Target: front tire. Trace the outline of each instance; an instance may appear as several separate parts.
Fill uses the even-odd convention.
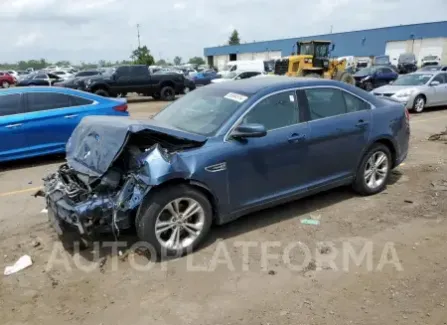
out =
[[[165,101],[173,101],[175,98],[175,91],[173,87],[169,86],[166,86],[162,88],[160,92],[161,99]]]
[[[353,186],[355,191],[362,195],[371,195],[376,194],[384,190],[389,179],[392,165],[391,153],[388,147],[382,144],[377,143],[365,154],[359,167],[358,168]]]
[[[365,90],[369,92],[373,90],[374,88],[372,82],[368,81],[366,81],[365,84]]]
[[[106,90],[102,89],[97,89],[99,90],[94,91],[95,94],[101,96],[106,97],[110,97],[110,95]]]
[[[10,83],[7,81],[3,81],[2,84],[2,88],[9,88],[10,87]]]
[[[212,221],[212,208],[211,204],[205,195],[201,192],[187,185],[178,185],[162,189],[155,193],[143,204],[139,208],[135,222],[137,234],[139,239],[148,243],[154,248],[155,253],[159,256],[181,256],[197,247],[208,234]]]
[[[412,111],[416,113],[422,113],[425,107],[426,102],[425,98],[421,95],[418,95],[415,99],[413,105]]]

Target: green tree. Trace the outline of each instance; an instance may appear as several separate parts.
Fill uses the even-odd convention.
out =
[[[144,64],[149,66],[154,64],[154,62],[155,62],[153,57],[150,53],[150,50],[146,47],[148,46],[141,46],[143,47],[139,47],[133,51],[130,58],[133,60],[134,64]]]
[[[177,56],[173,59],[174,65],[180,65],[182,61],[182,58],[178,56]]]
[[[155,64],[155,65],[160,66],[166,66],[167,64],[167,62],[163,59],[158,60]]]
[[[204,59],[201,57],[194,57],[189,59],[189,63],[195,65],[199,66],[200,65],[204,65],[205,63]]]
[[[240,40],[238,31],[235,29],[230,36],[228,43],[230,45],[238,45],[240,44]]]

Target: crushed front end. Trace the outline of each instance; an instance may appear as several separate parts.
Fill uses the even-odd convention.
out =
[[[67,146],[67,162],[59,167],[57,171],[44,178],[44,189],[39,195],[45,197],[49,220],[60,236],[66,233],[81,235],[81,238],[90,239],[101,233],[113,233],[116,237],[123,230],[133,226],[135,215],[144,198],[151,188],[158,185],[172,174],[187,177],[191,172],[178,153],[185,149],[200,146],[205,142],[182,138],[177,136],[163,133],[161,127],[142,126],[126,119],[120,120],[104,118],[100,120],[86,119],[76,128]]]

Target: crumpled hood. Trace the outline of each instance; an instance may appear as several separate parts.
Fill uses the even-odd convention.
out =
[[[69,166],[81,173],[94,177],[101,177],[108,169],[122,150],[131,134],[146,131],[153,132],[153,136],[167,135],[167,141],[170,138],[174,140],[183,140],[192,144],[202,144],[207,141],[207,137],[176,129],[152,119],[144,120],[135,120],[125,117],[103,116],[86,116],[76,127],[66,145],[67,159]]]

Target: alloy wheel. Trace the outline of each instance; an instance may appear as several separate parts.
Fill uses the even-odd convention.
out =
[[[156,237],[160,245],[165,249],[178,250],[182,250],[191,246],[199,236],[204,228],[205,220],[205,212],[203,208],[196,200],[189,198],[177,198],[166,205],[161,211],[156,219],[155,228]]]
[[[387,155],[382,151],[378,151],[371,155],[371,156],[368,160],[365,166],[364,178],[366,186],[373,190],[381,186],[385,181],[389,172],[389,163]]]
[[[420,97],[418,97],[415,102],[415,111],[419,113],[423,111],[424,110],[425,102],[424,98]]]
[[[3,81],[2,86],[4,88],[9,88],[10,85],[9,84],[7,81]]]

